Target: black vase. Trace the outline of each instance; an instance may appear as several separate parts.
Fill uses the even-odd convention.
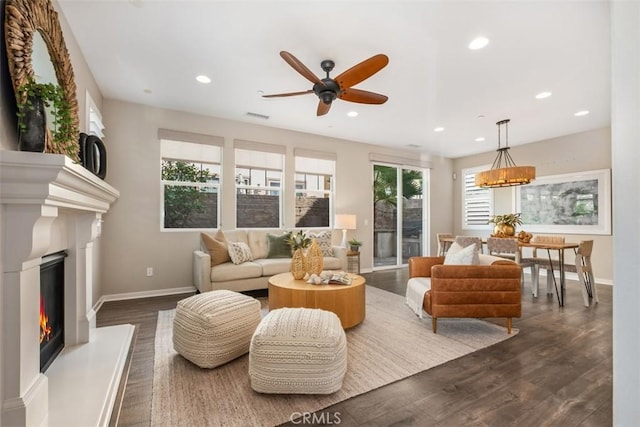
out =
[[[31,106],[26,106],[22,120],[25,129],[20,132],[19,151],[44,152],[45,148],[46,124],[46,115],[44,102],[42,98],[33,95],[30,99]]]

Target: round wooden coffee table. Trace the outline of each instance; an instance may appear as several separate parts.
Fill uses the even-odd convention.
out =
[[[353,279],[351,285],[339,285],[335,284],[321,285],[308,284],[303,280],[295,280],[290,272],[275,275],[270,278],[268,287],[269,293],[268,298],[269,310],[285,307],[295,307],[318,308],[333,312],[338,316],[344,329],[350,328],[362,322],[365,317],[365,278],[351,273]]]

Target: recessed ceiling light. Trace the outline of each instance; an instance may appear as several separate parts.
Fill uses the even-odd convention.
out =
[[[211,79],[208,76],[204,75],[198,75],[196,78],[197,81],[201,83],[206,84],[211,83]]]
[[[358,112],[356,111],[349,111],[347,114],[348,117],[356,117],[358,116]]]
[[[483,137],[477,137],[479,138],[475,138],[476,143],[477,142],[481,142],[485,141],[485,138]]]
[[[478,37],[474,39],[469,43],[468,48],[472,50],[476,50],[481,49],[485,47],[489,44],[489,40],[485,37]]]
[[[582,110],[575,113],[574,112],[574,116],[578,116],[576,117],[588,115],[590,112],[587,110]]]
[[[544,91],[539,93],[534,97],[537,99],[542,99],[550,97],[552,94],[553,93],[546,91]]]
[[[442,132],[446,129],[443,127],[437,127],[432,130],[435,132]]]

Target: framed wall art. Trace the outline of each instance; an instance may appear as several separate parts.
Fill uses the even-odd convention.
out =
[[[610,169],[604,169],[558,175],[537,177],[533,183],[515,188],[516,211],[521,213],[523,224],[521,228],[527,231],[546,233],[586,234],[611,234],[611,174]]]

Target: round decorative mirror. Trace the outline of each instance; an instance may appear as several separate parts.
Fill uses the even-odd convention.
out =
[[[7,0],[5,11],[5,36],[9,69],[17,99],[20,104],[23,100],[19,88],[31,81],[38,78],[47,79],[43,74],[52,74],[43,66],[43,55],[46,61],[47,53],[43,52],[42,44],[48,52],[48,58],[54,70],[56,83],[62,88],[70,113],[73,129],[79,129],[78,104],[76,94],[76,86],[72,67],[58,18],[58,14],[49,0]],[[78,160],[79,143],[77,137],[79,133],[75,132],[77,138],[67,141],[57,141],[54,145],[50,132],[48,132],[46,152],[62,154],[66,154],[74,160]],[[38,67],[38,73],[34,72],[34,67]]]

